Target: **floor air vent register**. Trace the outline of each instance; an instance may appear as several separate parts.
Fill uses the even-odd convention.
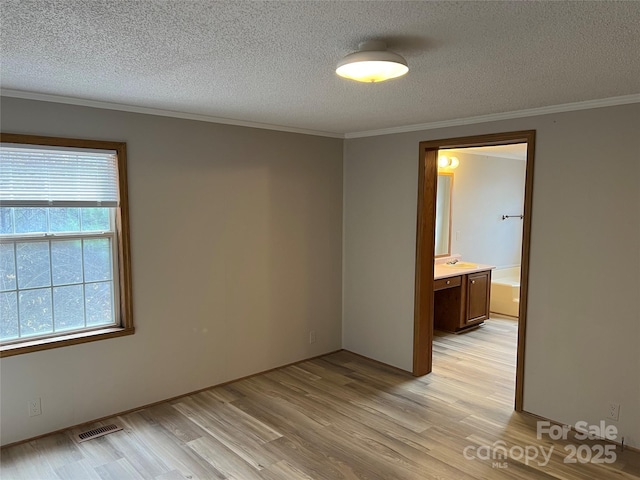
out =
[[[114,424],[104,426],[100,427],[84,432],[77,434],[76,438],[78,442],[82,442],[90,440],[112,433],[123,430],[122,428]]]

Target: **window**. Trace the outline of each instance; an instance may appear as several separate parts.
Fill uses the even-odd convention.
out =
[[[134,333],[131,308],[125,144],[118,143],[2,134],[0,149],[0,353],[5,356]]]

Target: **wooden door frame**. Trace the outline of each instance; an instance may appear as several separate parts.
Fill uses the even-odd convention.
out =
[[[521,267],[516,376],[515,403],[515,411],[523,411],[524,369],[530,246],[535,142],[535,130],[527,130],[420,142],[419,151],[419,163],[416,262],[414,323],[413,370],[414,376],[421,376],[432,372],[433,317],[434,305],[434,265],[437,158],[438,150],[442,149],[502,145],[518,143],[526,143],[527,147]]]

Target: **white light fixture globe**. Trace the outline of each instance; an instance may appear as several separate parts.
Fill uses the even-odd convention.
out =
[[[367,83],[380,82],[399,77],[406,74],[409,70],[405,59],[401,56],[395,53],[386,50],[386,43],[381,41],[369,41],[359,44],[359,51],[348,55],[341,60],[336,69],[336,73],[345,78]]]
[[[448,157],[444,155],[440,155],[438,159],[438,170],[453,170],[459,166],[459,159],[456,157]]]

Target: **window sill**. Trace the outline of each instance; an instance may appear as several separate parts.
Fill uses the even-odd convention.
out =
[[[28,340],[22,342],[0,346],[0,358],[1,358],[44,350],[79,344],[134,334],[135,330],[133,327],[128,328],[122,327],[111,327],[87,332],[76,332],[71,334],[58,336],[51,338]]]

